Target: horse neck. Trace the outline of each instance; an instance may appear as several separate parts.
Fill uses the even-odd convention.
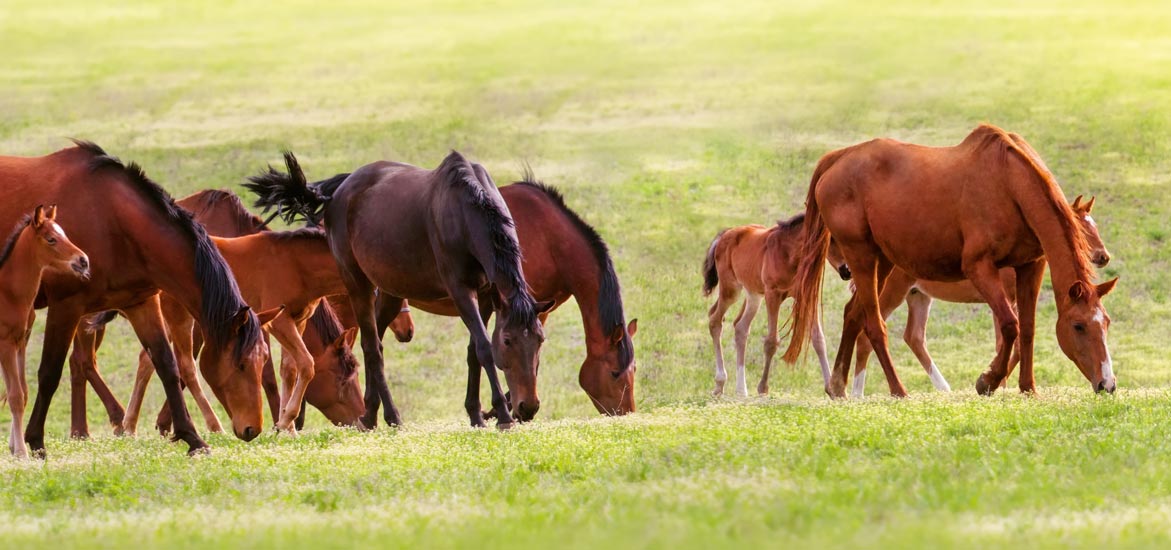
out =
[[[559,274],[567,280],[570,291],[578,305],[582,318],[588,356],[599,356],[608,353],[611,347],[610,334],[614,327],[604,327],[600,314],[602,267],[598,262],[592,249],[584,242],[581,247],[585,251],[570,255],[569,251],[578,249],[567,244],[557,249],[562,252],[562,257],[553,258]]]
[[[1050,194],[1044,191],[1051,185],[1039,175],[1034,173],[1034,178],[1023,184],[1019,183],[1014,186],[1016,200],[1027,223],[1040,243],[1050,269],[1054,292],[1060,297],[1073,283],[1084,279],[1081,263],[1083,256],[1077,245],[1076,233],[1080,228],[1071,226],[1062,219],[1062,208],[1066,207],[1064,203],[1056,203]],[[1032,167],[1026,163],[1025,168],[1032,171]]]
[[[12,313],[18,316],[27,316],[27,312],[32,306],[38,291],[45,266],[35,259],[33,230],[25,228],[18,237],[8,258],[0,269],[0,290],[5,298]],[[13,319],[22,324],[28,319]]]

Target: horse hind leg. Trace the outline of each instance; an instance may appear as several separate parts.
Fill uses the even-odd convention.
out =
[[[737,356],[737,372],[736,391],[738,397],[747,397],[746,372],[745,359],[747,342],[752,323],[761,303],[762,296],[748,293],[744,305],[734,325],[735,329],[735,341]]]
[[[913,292],[907,295],[906,302],[908,306],[908,313],[907,322],[903,337],[905,342],[915,355],[927,373],[933,385],[937,390],[947,392],[951,391],[950,386],[933,360],[926,347],[926,330],[932,301],[931,297],[921,292]]]
[[[713,396],[718,397],[722,394],[727,378],[727,373],[725,368],[722,347],[722,330],[724,318],[727,311],[735,301],[739,293],[739,289],[731,284],[721,283],[717,300],[709,310],[708,316],[709,320],[709,333],[711,337],[715,356],[715,370]]]
[[[0,367],[2,367],[6,386],[6,395],[11,415],[11,422],[9,446],[11,452],[15,457],[23,459],[28,457],[28,449],[24,440],[23,427],[23,419],[26,403],[26,399],[20,378],[20,370],[15,346],[10,342],[2,342],[0,346]]]
[[[786,298],[784,293],[770,291],[765,294],[765,301],[768,327],[763,340],[765,359],[764,368],[756,391],[761,395],[767,395],[769,391],[769,379],[772,361],[779,346],[778,329],[778,319],[780,303]]]
[[[891,395],[897,397],[905,397],[907,393],[896,372],[889,350],[885,323],[879,303],[879,291],[893,267],[888,260],[869,253],[855,254],[855,262],[850,264],[856,286],[855,305],[858,309],[856,314],[884,371]],[[842,379],[841,386],[843,394],[846,380]],[[844,371],[848,373],[848,364]],[[856,264],[859,269],[853,269]]]

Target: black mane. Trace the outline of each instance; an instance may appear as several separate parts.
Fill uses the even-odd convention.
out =
[[[202,215],[210,210],[220,203],[224,202],[228,203],[233,212],[236,224],[237,233],[242,235],[256,232],[264,229],[264,221],[248,210],[239,197],[231,191],[220,189],[207,189],[190,196],[196,198],[197,207],[190,210],[194,218],[198,220]]]
[[[104,150],[91,142],[74,140],[78,147],[95,155],[90,162],[90,171],[113,169],[120,171],[126,178],[148,201],[162,212],[165,218],[191,240],[194,254],[194,276],[200,287],[202,297],[199,321],[209,344],[218,347],[224,347],[234,335],[236,342],[235,354],[239,355],[255,346],[261,339],[260,327],[254,315],[235,335],[231,334],[233,317],[241,310],[248,307],[242,299],[236,282],[226,262],[208,236],[203,226],[193,219],[192,214],[178,206],[170,195],[161,187],[150,179],[138,164],[125,165],[117,158],[106,154]]]
[[[621,327],[624,335],[618,346],[619,363],[623,372],[633,362],[633,345],[626,331],[626,324],[620,286],[607,245],[596,230],[565,204],[564,198],[559,190],[536,179],[530,169],[526,167],[521,181],[514,182],[514,185],[524,185],[543,192],[567,216],[589,244],[599,268],[600,275],[598,300],[599,320],[605,330],[612,330],[616,327]]]
[[[786,220],[777,220],[777,226],[782,229],[791,229],[803,225],[805,218],[805,212],[801,212]]]
[[[504,203],[490,177],[482,166],[472,164],[456,151],[452,151],[434,172],[440,180],[463,189],[469,203],[484,220],[483,226],[488,233],[493,253],[492,275],[506,282],[512,289],[511,295],[505,297],[509,303],[509,323],[532,327],[537,321],[535,302],[529,292],[521,270],[522,258],[519,242],[507,229],[514,227],[514,222],[510,215],[499,206]],[[496,192],[495,201],[492,192]]]
[[[4,243],[0,248],[0,268],[2,268],[10,256],[21,233],[31,222],[33,216],[25,214],[11,233],[6,239]]]
[[[326,232],[320,227],[311,225],[301,228],[283,231],[275,231],[267,230],[262,233],[270,238],[277,240],[295,240],[299,239],[312,240],[327,240]]]

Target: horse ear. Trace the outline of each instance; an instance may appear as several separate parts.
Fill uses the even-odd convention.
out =
[[[40,228],[44,223],[46,219],[45,207],[43,205],[39,205],[35,208],[32,221],[32,225],[34,229]]]
[[[1093,207],[1095,200],[1096,200],[1096,196],[1092,196],[1090,200],[1084,205],[1084,209],[1087,214],[1090,213]]]
[[[623,339],[626,335],[626,328],[621,324],[617,324],[611,332],[610,337],[611,345],[618,345]]]
[[[350,327],[343,332],[334,342],[334,346],[340,349],[344,347],[345,348],[352,349],[357,335],[358,329],[357,327]]]
[[[637,322],[637,318],[631,321],[628,325],[627,330],[628,335],[633,338],[637,331],[638,327]]]
[[[1120,278],[1116,277],[1115,278],[1106,282],[1096,285],[1096,291],[1099,298],[1103,297],[1110,293],[1115,287],[1119,279]]]
[[[1088,294],[1089,290],[1086,284],[1081,281],[1076,281],[1069,287],[1068,294],[1070,298],[1074,303],[1078,303],[1084,301]]]
[[[556,304],[557,301],[551,300],[549,301],[536,303],[535,308],[537,314],[542,314],[548,312],[552,310]]]
[[[54,204],[47,207],[46,218],[53,221],[56,217],[57,210],[57,206],[58,205]]]
[[[286,306],[282,304],[281,306],[264,311],[257,314],[258,320],[262,327],[267,328],[286,308]]]
[[[505,307],[507,303],[503,298],[498,290],[494,287],[487,293],[492,307],[494,311],[502,311]]]
[[[246,305],[238,310],[236,314],[234,314],[231,320],[232,332],[235,332],[242,328],[247,322],[249,318],[248,314],[250,311],[250,307]]]
[[[1081,201],[1083,197],[1083,195],[1078,195],[1070,206],[1071,206],[1071,208],[1075,210],[1079,210],[1081,207]]]

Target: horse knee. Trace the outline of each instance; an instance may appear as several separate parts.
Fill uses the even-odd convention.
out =
[[[917,349],[925,345],[925,340],[922,334],[911,331],[906,331],[903,335],[903,339],[907,346],[913,349]]]
[[[766,357],[772,357],[776,352],[779,346],[779,339],[774,337],[766,337],[763,342],[764,352],[765,350]]]
[[[1004,320],[1000,324],[1000,332],[1005,343],[1010,344],[1014,343],[1019,334],[1019,321],[1014,318]]]

